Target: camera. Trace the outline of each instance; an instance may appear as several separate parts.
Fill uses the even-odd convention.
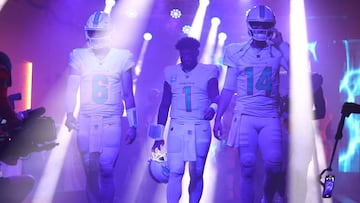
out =
[[[333,175],[327,175],[325,178],[325,182],[323,186],[323,195],[322,193],[323,198],[331,198],[334,186],[335,178],[335,176]]]
[[[22,122],[20,126],[13,128],[9,128],[6,124],[0,125],[1,132],[5,132],[0,136],[0,160],[4,159],[4,157],[12,156],[13,157],[24,157],[33,152],[37,152],[50,150],[59,144],[55,142],[57,137],[56,134],[55,121],[50,117],[42,116],[45,112],[45,108],[41,107],[36,109],[30,109],[19,113],[21,114]]]

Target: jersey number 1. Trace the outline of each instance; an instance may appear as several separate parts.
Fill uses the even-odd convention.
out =
[[[183,92],[185,95],[185,107],[187,112],[191,112],[192,108],[191,110],[191,88],[190,86],[186,86],[183,88]]]

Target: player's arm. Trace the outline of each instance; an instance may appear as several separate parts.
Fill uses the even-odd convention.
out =
[[[218,102],[218,107],[214,122],[214,128],[213,126],[214,136],[218,139],[222,139],[222,128],[221,119],[230,103],[235,91],[236,83],[236,68],[229,66],[228,67],[226,75],[225,82],[225,83],[220,95]]]
[[[154,125],[150,126],[149,135],[151,137],[156,140],[155,141],[153,145],[152,150],[153,152],[157,149],[161,150],[161,146],[163,146],[165,142],[164,141],[164,129],[166,124],[170,106],[171,105],[172,97],[171,87],[168,82],[165,81],[163,87],[163,92],[161,102],[159,107],[158,116],[158,121],[157,125]]]
[[[205,120],[209,120],[213,119],[218,107],[218,101],[217,101],[219,96],[218,81],[218,79],[216,78],[212,78],[208,81],[207,90],[211,105],[210,103],[210,106],[206,110],[204,117]]]
[[[80,77],[79,73],[72,68],[70,68],[70,70],[69,75],[67,80],[66,99],[66,113],[67,111],[65,124],[69,131],[73,129],[78,130],[78,125],[77,121],[74,116],[74,111],[76,104],[77,93],[80,83]]]
[[[123,93],[123,97],[126,107],[127,110],[136,107],[135,102],[133,91],[132,74],[132,69],[128,69],[127,71],[122,74],[122,81]]]
[[[158,124],[162,125],[166,126],[165,125],[167,121],[168,114],[171,103],[172,97],[171,86],[165,80],[163,87],[163,93],[161,101],[159,108],[158,117]]]
[[[281,62],[281,64],[287,71],[289,70],[290,62],[290,48],[288,43],[284,41],[282,36],[281,32],[276,29],[274,31],[273,37],[271,40],[276,48],[282,53],[283,58]]]
[[[129,128],[127,132],[127,135],[125,140],[127,144],[130,144],[135,140],[136,136],[136,129],[138,124],[136,108],[134,96],[133,91],[132,72],[132,68],[131,68],[124,72],[123,71],[122,77],[123,97],[125,103],[128,122],[129,124]]]

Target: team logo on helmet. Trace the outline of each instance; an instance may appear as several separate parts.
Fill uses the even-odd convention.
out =
[[[169,169],[167,165],[166,153],[163,153],[159,151],[152,153],[152,154],[151,160],[150,158],[148,168],[151,176],[156,182],[161,183],[167,183],[169,178],[169,173],[170,173]]]
[[[276,21],[275,16],[273,12],[269,7],[262,5],[258,6],[256,6],[251,9],[247,11],[246,17],[248,28],[248,32],[251,37],[255,40],[260,41],[265,41],[271,38],[274,32]]]

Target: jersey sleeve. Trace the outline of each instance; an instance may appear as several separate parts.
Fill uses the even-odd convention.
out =
[[[123,65],[124,71],[128,71],[130,69],[135,66],[134,55],[129,51],[127,50],[123,52],[124,60],[125,58]]]
[[[223,60],[223,64],[227,66],[236,67],[237,62],[245,53],[249,48],[250,46],[250,41],[245,41],[247,42],[239,43],[233,43],[226,46],[224,50]]]
[[[214,65],[215,66],[211,66],[211,69],[209,73],[209,79],[215,78],[218,79],[219,75],[219,68],[218,67]]]
[[[69,58],[69,73],[72,75],[80,75],[81,71],[81,61],[79,51],[76,49],[75,49],[70,53]]]
[[[225,79],[223,87],[225,89],[232,90],[236,90],[237,75],[237,71],[236,67],[228,66]]]
[[[227,46],[226,46],[224,50],[223,60],[223,64],[227,66],[235,67],[236,66],[234,57],[234,53],[233,53],[235,49],[237,46],[235,44],[231,44]]]
[[[164,70],[163,74],[164,72],[165,81],[169,84],[171,84],[171,80],[172,70],[173,72],[176,67],[172,66],[167,66],[167,68],[166,66]]]
[[[282,55],[281,66],[287,71],[289,71],[290,63],[290,48],[288,43],[284,42],[279,45],[279,49]]]

